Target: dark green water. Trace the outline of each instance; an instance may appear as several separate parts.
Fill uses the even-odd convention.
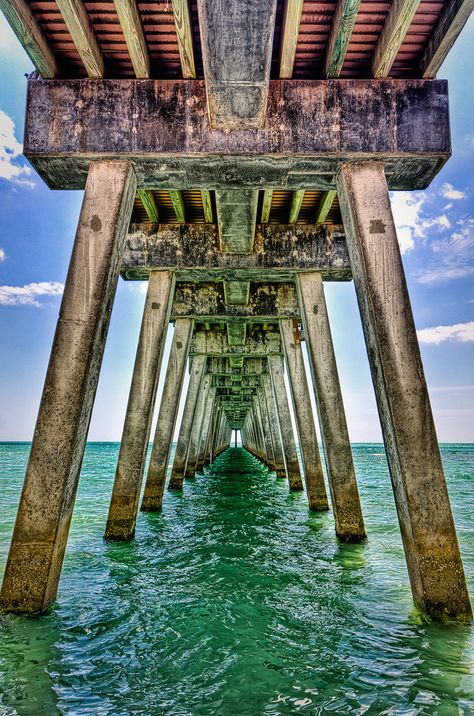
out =
[[[384,453],[381,445],[355,445],[354,452],[369,542],[355,546],[337,544],[331,514],[309,514],[303,495],[288,493],[287,486],[242,450],[228,450],[207,473],[187,482],[183,495],[168,492],[162,514],[140,514],[135,542],[128,544],[105,543],[102,537],[118,450],[117,444],[88,444],[57,605],[45,618],[0,617],[0,714],[81,714],[94,715],[163,714],[176,716],[309,714],[440,715],[474,714],[474,633],[472,627],[425,622],[413,609]],[[443,446],[443,456],[470,589],[474,594],[474,446]],[[0,444],[1,486],[0,563],[4,565],[29,448],[28,444]]]

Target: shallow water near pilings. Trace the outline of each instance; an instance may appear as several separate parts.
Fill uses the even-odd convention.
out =
[[[170,715],[174,716],[312,714],[457,715],[474,713],[474,633],[471,626],[425,622],[413,609],[384,453],[381,445],[354,445],[354,453],[369,541],[361,545],[343,545],[336,542],[331,514],[309,514],[303,494],[289,494],[286,485],[242,450],[228,450],[206,473],[186,482],[183,494],[167,492],[162,514],[140,514],[135,541],[128,544],[105,542],[102,538],[119,445],[90,443],[87,448],[57,604],[48,615],[40,618],[0,616],[0,714]],[[470,590],[474,595],[474,446],[447,445],[442,452]],[[3,569],[30,444],[0,444],[0,562]]]

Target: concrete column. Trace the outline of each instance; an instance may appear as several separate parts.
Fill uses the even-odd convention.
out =
[[[186,461],[198,395],[202,380],[205,367],[206,357],[203,355],[198,355],[193,358],[191,367],[189,384],[179,433],[169,485],[169,489],[182,489],[183,482],[186,468]]]
[[[127,540],[134,536],[145,463],[155,402],[158,381],[174,292],[174,275],[167,271],[154,271],[150,273],[146,299],[121,443],[105,534],[105,539]]]
[[[280,426],[280,430],[287,473],[289,484],[291,490],[303,490],[303,486],[296,447],[291,420],[283,372],[283,360],[281,356],[275,355],[270,355],[267,360],[271,376],[277,410]]]
[[[197,402],[189,444],[185,474],[185,478],[190,478],[195,476],[196,466],[203,423],[204,415],[204,411],[208,393],[212,379],[210,375],[205,375],[202,381],[200,390],[198,394]]]
[[[273,448],[267,412],[266,411],[266,406],[264,401],[264,397],[261,390],[258,390],[256,397],[256,402],[257,410],[262,429],[264,445],[265,457],[266,457],[265,461],[268,467],[272,472],[275,468]]]
[[[209,433],[210,433],[213,416],[215,398],[216,390],[214,386],[209,389],[208,397],[206,404],[201,438],[198,456],[198,460],[196,466],[196,470],[201,471],[203,470],[206,459]]]
[[[6,611],[24,613],[43,613],[55,599],[63,561],[81,466],[127,231],[129,225],[136,189],[136,178],[131,164],[127,162],[91,162],[86,187],[46,378],[1,592],[0,605]]]
[[[303,465],[307,495],[310,509],[318,511],[329,509],[312,409],[304,365],[298,322],[291,319],[280,320],[280,327],[285,353],[290,387]]]
[[[177,417],[185,370],[193,328],[193,320],[181,318],[176,319],[173,340],[169,358],[152,450],[141,508],[142,511],[157,511],[161,509],[171,447]]]
[[[434,617],[446,615],[467,619],[472,618],[472,614],[429,399],[390,203],[383,166],[377,163],[343,164],[337,183],[355,286],[359,304],[400,525],[414,599],[416,603]]]
[[[273,451],[274,453],[275,470],[277,478],[286,478],[286,471],[278,420],[270,374],[262,374],[262,386],[266,404],[272,438]]]
[[[302,311],[302,317],[306,339],[323,444],[335,523],[336,534],[343,542],[358,542],[366,537],[342,397],[324,294],[322,279],[318,272],[299,274],[297,283]]]

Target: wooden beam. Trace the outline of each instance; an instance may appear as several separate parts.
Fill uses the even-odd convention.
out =
[[[195,78],[196,74],[193,44],[192,24],[189,4],[189,0],[172,0],[173,13],[182,69],[183,78]]]
[[[470,16],[474,9],[474,0],[452,0],[446,4],[429,39],[420,63],[420,74],[423,78],[430,79],[435,78],[437,73],[454,43]]]
[[[204,188],[201,192],[202,201],[204,213],[205,221],[207,223],[213,223],[214,219],[213,218],[213,213],[211,199],[211,195],[209,190],[204,190]]]
[[[26,0],[0,0],[0,8],[13,31],[39,73],[44,79],[51,79],[59,76],[59,69],[52,51]]]
[[[303,5],[303,0],[286,0],[284,10],[281,36],[280,59],[280,67],[279,78],[291,78],[293,74],[293,69]]]
[[[329,78],[335,78],[339,77],[343,64],[361,2],[361,0],[339,0],[337,5],[329,40],[325,63],[325,76]]]
[[[142,202],[148,217],[152,223],[159,223],[159,215],[157,206],[154,197],[153,192],[149,190],[138,189],[137,194]]]
[[[331,209],[332,205],[337,194],[336,190],[328,190],[330,191],[323,192],[316,213],[315,219],[315,223],[323,223],[326,221],[328,214]]]
[[[150,63],[148,49],[136,0],[114,0],[114,4],[127,46],[136,77],[140,79],[145,79],[150,77]]]
[[[394,0],[377,43],[372,60],[372,77],[388,77],[392,66],[409,28],[420,3],[420,0]]]
[[[292,197],[291,206],[290,210],[289,223],[292,224],[297,222],[302,203],[305,195],[305,190],[298,190],[293,192]]]
[[[183,198],[182,191],[178,190],[170,190],[169,193],[172,202],[176,217],[178,223],[185,223],[185,207]]]
[[[271,208],[273,195],[273,189],[268,189],[264,191],[262,208],[261,215],[261,223],[263,224],[268,223],[270,215]]]
[[[82,0],[55,0],[68,29],[74,44],[86,69],[89,78],[100,78],[104,77],[105,71],[105,66],[103,56],[90,22],[89,17]]]

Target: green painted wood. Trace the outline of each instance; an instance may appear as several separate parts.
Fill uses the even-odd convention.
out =
[[[262,208],[261,215],[261,224],[268,223],[270,215],[272,201],[273,195],[273,189],[269,189],[264,191]]]
[[[213,218],[213,212],[212,208],[211,195],[209,190],[201,190],[201,194],[204,213],[205,221],[207,223],[213,223],[214,219]]]
[[[452,0],[444,5],[445,7],[429,39],[420,63],[420,76],[427,79],[432,79],[436,77],[436,74],[474,9],[474,0]]]
[[[388,77],[394,61],[404,40],[421,0],[394,0],[377,43],[372,60],[372,76],[376,78],[379,77]]]
[[[103,78],[105,73],[105,66],[103,56],[98,44],[95,34],[91,25],[87,11],[82,0],[56,0],[56,3],[69,31],[74,44],[86,69],[89,78]]]
[[[114,0],[115,7],[128,49],[136,77],[142,79],[150,77],[150,63],[147,45],[136,0]]]
[[[157,206],[154,197],[153,192],[149,190],[144,190],[140,189],[136,191],[138,195],[143,204],[148,217],[152,223],[159,223],[159,214]]]
[[[185,223],[185,207],[183,198],[181,190],[170,190],[169,192],[170,196],[174,209],[176,217],[178,223]]]
[[[292,224],[297,222],[302,203],[305,195],[305,190],[298,190],[293,192],[292,197],[291,206],[290,210],[289,223]]]
[[[303,0],[286,0],[284,10],[281,36],[280,65],[279,78],[291,78],[292,76],[300,25],[303,5]]]
[[[326,220],[335,198],[337,194],[337,192],[333,190],[323,192],[316,213],[315,219],[315,223],[324,223]]]
[[[194,55],[192,35],[192,27],[189,3],[189,0],[172,0],[173,13],[180,56],[183,78],[196,78],[195,62]]]
[[[336,10],[328,44],[325,65],[325,75],[329,78],[335,78],[339,77],[343,64],[361,2],[361,0],[339,0]]]
[[[29,6],[25,0],[0,0],[0,8],[13,31],[39,73],[44,79],[51,79],[59,76],[59,69],[55,58],[42,31],[32,13]]]

